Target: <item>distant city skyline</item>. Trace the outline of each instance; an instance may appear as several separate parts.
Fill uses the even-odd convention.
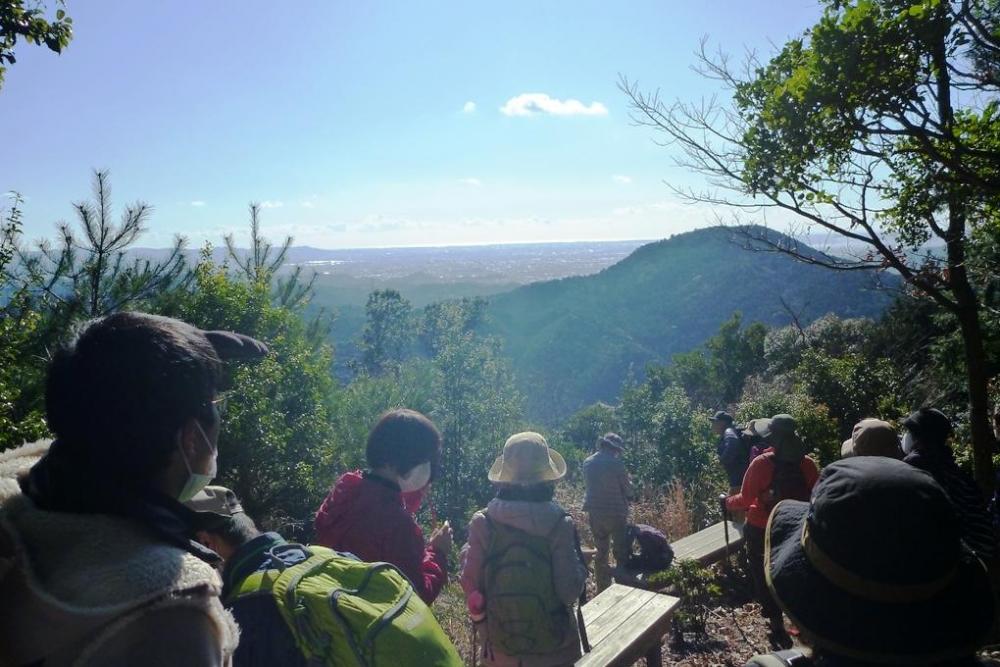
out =
[[[663,182],[698,187],[701,180],[674,167],[671,149],[656,145],[649,130],[631,125],[625,96],[616,88],[619,74],[670,99],[693,101],[719,91],[690,70],[700,39],[738,56],[746,47],[765,53],[817,20],[821,8],[812,0],[685,3],[516,2],[493,5],[466,3],[302,3],[293,11],[259,0],[234,5],[183,0],[161,3],[109,0],[91,4],[68,0],[65,7],[74,20],[74,39],[60,57],[34,45],[20,44],[0,92],[0,121],[8,130],[0,166],[0,193],[13,190],[22,194],[26,236],[52,238],[58,221],[74,222],[72,203],[90,198],[92,169],[110,169],[116,209],[138,199],[155,207],[138,246],[163,248],[178,233],[196,247],[231,233],[245,244],[250,200],[262,204],[262,231],[274,240],[291,233],[297,245],[329,249],[655,239],[716,223],[715,211],[678,201]]]

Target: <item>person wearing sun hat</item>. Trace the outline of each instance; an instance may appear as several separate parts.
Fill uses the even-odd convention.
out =
[[[992,562],[998,553],[997,536],[987,509],[986,499],[971,476],[957,465],[948,441],[953,431],[951,421],[943,412],[934,408],[925,407],[911,413],[902,423],[904,434],[902,449],[905,455],[904,462],[927,472],[942,486],[954,506],[965,541],[979,556],[995,567]]]
[[[621,459],[624,443],[619,434],[608,432],[598,440],[598,451],[584,461],[583,470],[586,492],[583,510],[588,512],[590,526],[596,549],[594,564],[598,592],[606,588],[611,584],[611,572],[608,560],[609,552],[613,546],[616,564],[621,567],[630,557],[630,541],[627,536],[628,526],[629,500],[631,493],[631,485],[628,474]]]
[[[754,459],[748,468],[739,492],[726,498],[726,511],[746,511],[746,523],[744,527],[747,560],[756,598],[761,606],[761,613],[769,622],[769,640],[774,647],[784,648],[792,644],[785,628],[781,612],[766,586],[764,567],[765,543],[765,530],[770,512],[778,501],[789,498],[807,499],[818,477],[818,470],[814,461],[806,455],[806,448],[796,430],[796,420],[788,414],[779,414],[767,419],[756,419],[751,426],[769,448]]]
[[[892,458],[861,456],[838,461],[825,468],[809,502],[787,500],[776,505],[767,526],[765,566],[768,586],[779,605],[813,646],[816,664],[976,665],[975,656],[994,623],[995,607],[984,565],[963,542],[956,514],[944,490],[929,474]]]
[[[496,497],[483,509],[474,514],[468,528],[468,539],[462,550],[462,568],[460,579],[470,615],[478,630],[484,660],[487,665],[530,667],[571,664],[582,655],[578,623],[572,608],[584,589],[587,573],[581,558],[574,524],[563,508],[553,500],[556,483],[566,475],[566,463],[559,453],[549,448],[544,437],[536,432],[521,432],[508,438],[501,453],[489,470],[487,477],[496,487]],[[552,574],[538,583],[540,600],[552,598],[558,608],[550,611],[552,630],[558,633],[553,643],[550,637],[529,637],[539,642],[550,639],[550,648],[542,652],[527,649],[524,653],[503,649],[512,643],[510,637],[491,636],[491,630],[504,625],[519,625],[516,607],[507,619],[502,609],[503,596],[494,596],[490,584],[500,581],[488,575],[490,564],[504,557],[504,553],[497,553],[497,544],[516,544],[521,539],[526,545],[544,542],[550,560],[544,569]],[[539,628],[531,627],[521,631],[530,635]]]

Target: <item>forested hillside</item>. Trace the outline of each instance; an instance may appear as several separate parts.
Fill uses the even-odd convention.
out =
[[[490,299],[488,327],[503,340],[505,353],[512,362],[531,417],[553,422],[595,400],[615,400],[631,368],[640,377],[647,363],[668,360],[671,355],[692,349],[707,340],[733,312],[741,312],[745,321],[779,325],[788,324],[794,315],[804,325],[829,312],[845,317],[877,317],[891,301],[891,295],[875,288],[871,272],[835,272],[794,260],[786,254],[766,251],[759,241],[747,248],[747,236],[728,227],[713,227],[683,234],[639,248],[621,262],[594,275],[536,283]],[[791,242],[783,235],[770,231],[772,242]],[[800,251],[820,258],[819,252],[800,245]],[[761,228],[754,228],[753,237],[767,232]]]

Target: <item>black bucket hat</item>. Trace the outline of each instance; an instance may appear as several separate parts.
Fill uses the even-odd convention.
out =
[[[719,421],[726,422],[732,424],[734,421],[734,417],[726,411],[720,410],[716,412],[710,417],[710,421],[714,422]]]
[[[610,446],[620,451],[624,450],[625,446],[621,437],[617,434],[613,432],[609,432],[600,437],[599,444]]]
[[[776,506],[768,522],[765,550],[765,569],[769,588],[782,609],[819,648],[841,656],[885,664],[926,664],[971,655],[982,643],[993,624],[994,606],[985,567],[961,542],[957,517],[943,489],[925,472],[900,461],[882,457],[852,457],[825,467],[810,502],[784,501]]]

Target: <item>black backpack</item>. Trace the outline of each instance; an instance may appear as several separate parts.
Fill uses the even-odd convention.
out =
[[[810,490],[801,468],[802,458],[791,460],[784,460],[777,458],[773,452],[762,454],[772,462],[773,468],[771,487],[771,501],[768,509],[772,508],[783,500],[791,500],[808,501],[810,497]]]

